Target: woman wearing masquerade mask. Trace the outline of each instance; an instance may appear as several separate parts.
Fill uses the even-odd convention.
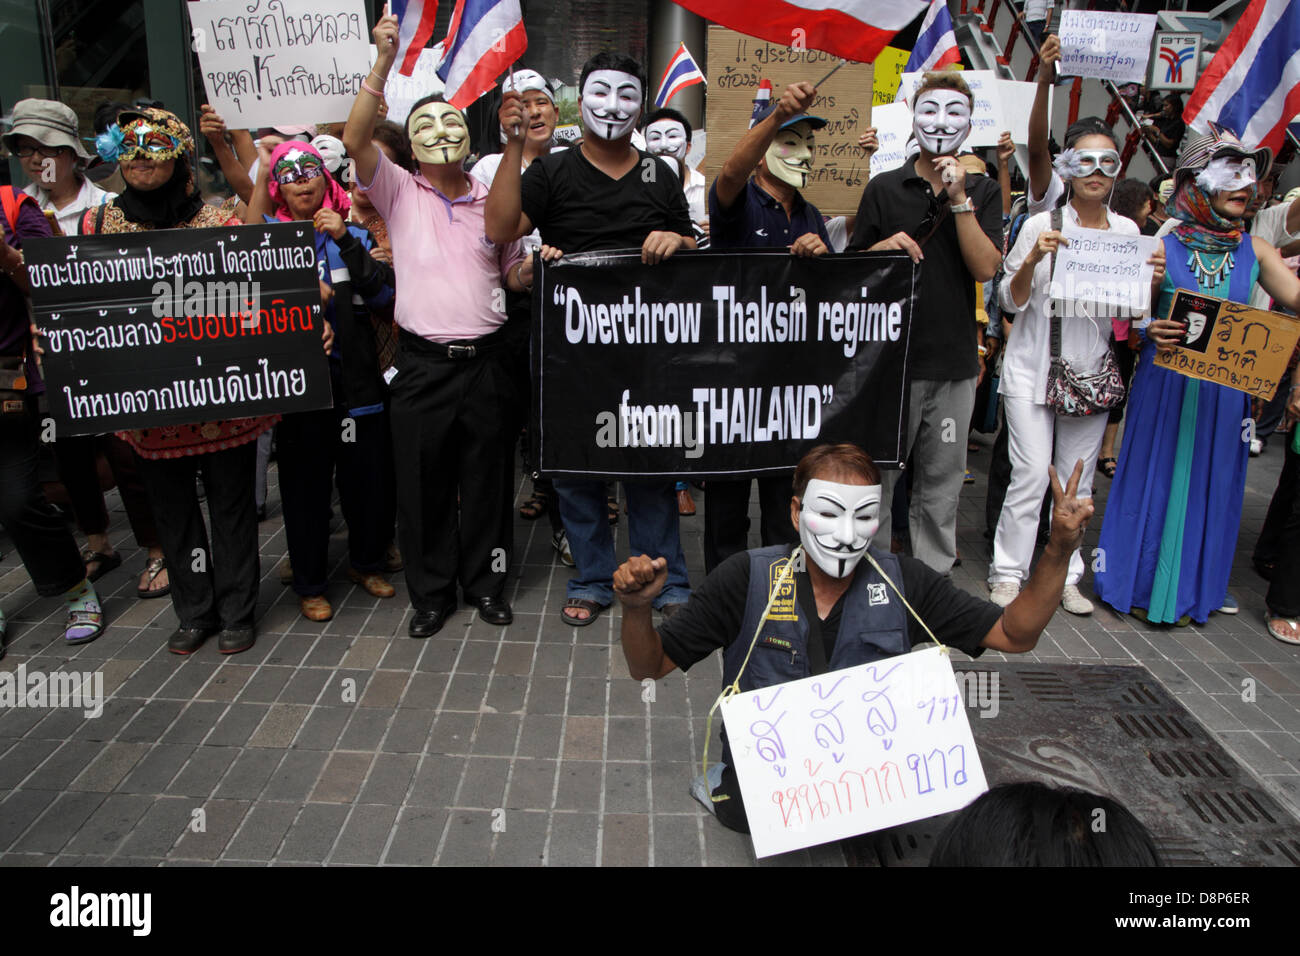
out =
[[[1091,497],[1090,483],[1108,417],[1101,414],[1058,414],[1046,401],[1052,357],[1052,253],[1068,242],[1054,225],[1053,215],[1074,226],[1138,236],[1137,224],[1108,210],[1106,204],[1120,170],[1120,159],[1113,133],[1097,120],[1075,124],[1066,134],[1066,148],[1057,161],[1057,171],[1073,193],[1069,203],[1061,213],[1041,212],[1026,221],[1007,260],[1000,293],[1005,310],[1018,313],[1004,356],[1000,392],[1004,401],[1012,475],[995,534],[989,580],[993,601],[1004,607],[1014,599],[1028,576],[1036,539],[1040,506],[1047,486],[1047,466],[1053,463],[1062,475],[1081,459],[1084,467],[1078,498]],[[1110,358],[1110,317],[1068,314],[1061,317],[1059,354],[1080,376],[1100,373]],[[1077,588],[1085,567],[1077,549],[1072,555],[1061,606],[1073,614],[1090,614],[1094,606]],[[1163,273],[1163,253],[1152,258],[1158,276]]]
[[[347,193],[332,177],[319,150],[307,142],[285,141],[271,150],[261,149],[258,178],[250,203],[250,216],[261,216],[267,221],[311,221],[315,227],[315,243],[321,270],[326,317],[336,334],[330,365],[335,408],[284,415],[278,429],[279,477],[294,591],[299,595],[301,613],[312,621],[328,621],[334,613],[327,599],[329,503],[336,474],[348,532],[349,578],[377,598],[393,597],[396,589],[381,576],[396,520],[390,428],[368,308],[393,302],[393,268],[368,254],[375,241],[365,229],[345,222],[351,203]]]
[[[1175,187],[1166,209],[1179,225],[1164,238],[1168,271],[1160,286],[1156,316],[1142,332],[1144,344],[1128,405],[1126,432],[1099,542],[1107,563],[1096,575],[1097,594],[1115,609],[1155,623],[1203,623],[1211,612],[1235,613],[1239,609],[1227,590],[1241,515],[1249,445],[1242,441],[1242,423],[1251,416],[1248,394],[1154,366],[1155,353],[1182,343],[1188,330],[1184,324],[1167,318],[1174,293],[1181,288],[1245,304],[1257,282],[1283,306],[1300,307],[1300,281],[1286,269],[1275,249],[1245,232],[1243,217],[1254,192],[1257,177],[1265,176],[1273,158],[1270,149],[1249,150],[1232,134],[1217,127],[1189,140],[1174,172]]]

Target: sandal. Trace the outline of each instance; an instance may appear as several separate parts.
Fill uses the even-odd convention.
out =
[[[1109,478],[1113,479],[1116,473],[1117,459],[1113,457],[1098,458],[1097,466],[1097,470],[1100,471]]]
[[[84,609],[70,610],[65,628],[65,645],[79,645],[89,643],[97,639],[105,629],[102,609],[97,602],[89,602]]]
[[[162,588],[152,589],[152,585],[159,574],[167,570],[165,558],[159,557],[148,560],[143,573],[148,575],[145,585],[137,587],[137,596],[141,599],[147,599],[160,598],[170,594],[170,582]]]
[[[565,623],[575,627],[583,627],[592,624],[599,616],[604,607],[593,601],[579,598],[569,598],[565,603],[562,609],[561,616]],[[573,616],[566,612],[570,609],[584,610],[588,612],[588,617],[584,619]]]
[[[122,564],[122,559],[120,554],[116,552],[106,554],[94,551],[90,547],[86,547],[81,553],[81,557],[87,568],[87,578],[92,584]],[[93,563],[97,565],[93,572],[87,567]]]
[[[1280,641],[1295,646],[1300,646],[1300,621],[1273,615],[1270,611],[1266,617],[1266,624],[1269,634]],[[1289,632],[1275,626],[1275,622],[1279,623],[1288,628]]]
[[[544,495],[534,490],[531,496],[519,507],[519,516],[525,520],[531,521],[539,519],[547,513],[547,501]]]
[[[616,525],[619,519],[619,509],[617,499],[612,497],[607,498],[608,519],[609,525]]]

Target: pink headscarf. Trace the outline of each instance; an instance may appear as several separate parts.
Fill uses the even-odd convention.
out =
[[[322,203],[322,208],[331,208],[346,217],[351,205],[347,192],[331,176],[319,151],[309,143],[289,139],[276,147],[271,154],[267,174],[267,184],[270,197],[275,206],[274,215],[280,221],[293,221],[293,217],[281,194],[281,187],[275,179],[274,172],[277,163],[292,150],[312,155],[320,162],[323,175],[326,181],[326,188]]]

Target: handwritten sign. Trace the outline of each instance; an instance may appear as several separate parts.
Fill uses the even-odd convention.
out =
[[[1001,133],[1009,130],[1015,143],[1023,145],[1028,144],[1028,121],[1036,90],[1036,83],[1005,80],[992,71],[978,70],[966,70],[960,74],[971,90],[974,98],[971,121],[971,131],[964,145],[974,148],[996,146]],[[896,94],[897,100],[911,102],[912,95],[920,84],[924,74],[920,72],[903,73]],[[1052,102],[1049,98],[1049,116]]]
[[[1061,15],[1059,34],[1061,45],[1061,74],[1110,80],[1116,83],[1141,82],[1145,80],[1152,38],[1158,18],[1153,14],[1134,14],[1095,11],[1065,10]]]
[[[444,48],[441,41],[434,46],[421,51],[411,76],[402,76],[396,65],[389,72],[384,88],[384,95],[389,108],[386,118],[404,126],[414,103],[428,94],[443,93],[445,84],[435,73]],[[370,43],[369,63],[373,66],[377,57],[377,48]]]
[[[721,706],[757,856],[764,857],[898,825],[961,808],[988,789],[949,657],[935,646],[921,651],[729,697]]]
[[[1154,89],[1175,90],[1193,90],[1199,73],[1199,56],[1202,37],[1199,33],[1156,32],[1154,53],[1150,62],[1151,69],[1149,87]]]
[[[368,32],[363,0],[205,0],[187,3],[204,85],[210,102],[232,128],[254,129],[286,123],[305,124],[345,121],[368,70]]]
[[[1166,353],[1156,352],[1155,364],[1185,375],[1243,391],[1271,401],[1300,336],[1300,320],[1274,312],[1252,308],[1246,305],[1181,290],[1175,294],[1169,318],[1188,323],[1185,343]]]
[[[709,91],[706,100],[708,141],[703,173],[711,183],[742,136],[747,132],[753,109],[753,99],[762,79],[771,81],[773,99],[779,98],[788,84],[800,81],[815,82],[839,62],[838,57],[813,49],[801,50],[775,45],[717,26],[709,26],[708,50]],[[809,113],[827,119],[828,125],[815,133],[815,156],[808,184],[800,193],[824,215],[855,214],[868,176],[867,156],[857,145],[858,136],[870,123],[873,71],[872,64],[848,63],[821,85]]]
[[[1162,244],[1160,239],[1139,235],[1120,235],[1110,231],[1085,228],[1067,223],[1062,231],[1068,242],[1058,248],[1051,289],[1058,315],[1097,318],[1132,318],[1145,315],[1149,308],[1153,266],[1146,262]]]
[[[879,55],[873,65],[873,108],[895,102],[895,97],[907,62],[911,55],[910,51],[887,46]]]
[[[872,115],[872,125],[877,126],[880,149],[871,157],[870,170],[872,176],[902,166],[906,160],[906,148],[909,138],[912,134],[912,113],[906,103],[888,103],[890,104],[873,106]]]

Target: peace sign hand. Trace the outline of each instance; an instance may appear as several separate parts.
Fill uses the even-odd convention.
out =
[[[1081,545],[1089,520],[1095,511],[1091,496],[1082,498],[1076,497],[1083,470],[1083,461],[1079,458],[1063,491],[1055,466],[1049,466],[1050,484],[1054,502],[1049,547],[1064,555],[1069,555]]]

